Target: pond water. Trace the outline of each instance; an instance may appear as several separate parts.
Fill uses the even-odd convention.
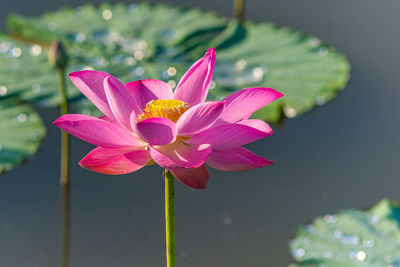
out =
[[[178,266],[202,267],[207,266],[230,267],[287,266],[292,260],[287,245],[300,224],[311,221],[315,216],[332,213],[345,208],[359,208],[371,206],[384,197],[400,200],[400,166],[399,162],[400,134],[399,113],[400,85],[399,72],[400,52],[399,18],[400,0],[340,0],[332,1],[308,0],[298,1],[280,0],[260,1],[247,1],[246,16],[255,21],[273,21],[280,25],[286,25],[317,36],[334,46],[347,55],[352,65],[352,79],[346,90],[333,101],[302,116],[285,121],[283,125],[275,128],[275,134],[249,146],[252,150],[276,162],[273,166],[240,173],[211,172],[211,177],[207,190],[193,191],[176,182],[176,232]],[[121,176],[107,176],[89,172],[75,164],[90,150],[91,146],[73,137],[72,143],[71,194],[70,267],[87,267],[164,266],[164,218],[163,212],[164,188],[161,168],[149,167],[132,174]],[[50,124],[59,116],[57,109],[38,109],[47,126],[48,135],[36,157],[12,172],[0,176],[0,267],[48,267],[61,266],[61,201],[59,184],[59,130]],[[75,6],[84,2],[76,0],[40,1],[14,0],[3,1],[0,13],[4,30],[4,17],[11,11],[33,16],[68,4]],[[231,1],[192,1],[156,1],[214,10],[225,16],[231,16]]]

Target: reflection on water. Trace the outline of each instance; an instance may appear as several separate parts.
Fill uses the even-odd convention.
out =
[[[61,196],[62,225],[61,234],[61,267],[68,267],[69,256],[70,244],[70,225],[71,221],[70,214],[70,193],[69,186],[61,186],[60,194]]]

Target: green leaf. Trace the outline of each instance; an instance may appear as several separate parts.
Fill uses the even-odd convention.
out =
[[[15,100],[7,99],[0,100],[0,167],[0,173],[12,170],[20,164],[26,159],[35,154],[41,142],[45,135],[45,128],[39,116],[30,106],[21,104]],[[2,90],[0,86],[0,91]]]
[[[345,210],[333,215],[327,215],[317,218],[309,225],[300,228],[294,240],[292,240],[290,245],[293,257],[298,261],[298,265],[291,265],[292,267],[299,266],[334,267],[340,266],[347,267],[357,267],[400,266],[400,209],[398,203],[385,199],[369,210]]]
[[[294,117],[310,110],[317,105],[321,105],[334,98],[339,90],[343,89],[349,80],[349,64],[346,58],[314,36],[309,36],[286,27],[278,27],[270,23],[264,23],[256,24],[249,22],[245,24],[243,30],[236,22],[232,22],[226,31],[233,33],[239,41],[234,45],[226,46],[236,40],[230,33],[225,40],[217,39],[216,44],[218,53],[215,80],[219,88],[212,94],[220,98],[227,94],[227,88],[234,90],[250,87],[271,87],[283,93],[284,97],[256,113],[257,116],[268,121],[278,121],[282,114],[288,117]]]
[[[221,32],[226,23],[226,19],[218,17],[210,12],[205,12],[195,9],[190,10],[162,5],[152,6],[144,3],[140,4],[125,5],[121,4],[96,6],[86,5],[76,9],[66,8],[35,18],[29,18],[17,15],[10,16],[8,20],[9,31],[15,39],[37,44],[33,46],[25,46],[18,42],[7,39],[3,35],[0,39],[0,83],[8,88],[8,94],[18,94],[23,100],[37,102],[50,106],[54,106],[59,104],[57,77],[47,64],[47,50],[33,56],[31,52],[49,46],[53,40],[57,39],[62,41],[70,53],[71,63],[68,72],[92,68],[112,74],[125,82],[146,78],[161,79],[175,86],[180,77],[190,66],[193,62],[187,55],[200,44],[207,42]],[[78,112],[91,112],[96,111],[91,104],[82,99],[82,95],[68,82],[69,98],[79,101],[75,106]],[[13,51],[22,51],[14,55]],[[14,68],[9,69],[10,63]],[[22,72],[24,79],[20,79]],[[172,29],[171,22],[175,25]],[[169,67],[173,70],[168,72]]]
[[[17,96],[21,99],[27,101],[34,102],[48,106],[54,106],[59,104],[59,89],[57,76],[56,72],[52,69],[48,62],[47,53],[41,45],[26,45],[13,40],[6,36],[0,34],[0,85],[4,89],[0,91],[0,99],[12,96]],[[75,88],[70,85],[68,93],[70,98],[82,98],[81,93]]]
[[[10,16],[8,20],[9,32],[16,38],[47,46],[55,39],[61,40],[69,50],[72,58],[70,71],[82,70],[89,67],[111,73],[125,82],[145,78],[161,79],[175,86],[180,78],[193,62],[202,56],[207,48],[213,46],[217,47],[217,58],[213,84],[209,96],[209,100],[217,100],[243,88],[257,86],[274,88],[284,93],[285,97],[273,103],[255,114],[262,119],[274,122],[278,121],[282,116],[293,117],[310,110],[316,105],[321,105],[335,97],[338,91],[345,86],[349,78],[349,65],[345,57],[315,37],[268,23],[255,24],[248,21],[243,27],[235,21],[219,17],[212,13],[193,9],[185,9],[163,5],[151,5],[144,3],[128,5],[121,4],[96,6],[86,5],[76,9],[66,8],[37,17],[29,18],[17,15]],[[17,77],[0,77],[0,82],[10,87],[10,92],[20,90],[22,99],[32,101],[43,100],[50,105],[58,104],[57,79],[46,71],[45,60],[40,60],[43,79],[46,84],[47,95],[41,98],[32,96],[29,80],[24,83]],[[88,111],[93,112],[91,104],[85,102],[76,90],[69,88],[70,97],[80,101],[76,106],[78,112]],[[17,58],[26,66],[29,60],[22,55]],[[35,73],[36,84],[40,84],[42,76]],[[167,69],[171,67],[175,68],[174,75],[169,75]],[[38,57],[32,61],[32,67],[39,63]],[[24,73],[30,78],[29,67]],[[10,85],[8,79],[13,79],[14,83]]]

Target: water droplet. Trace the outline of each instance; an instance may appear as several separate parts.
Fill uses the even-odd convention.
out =
[[[0,43],[0,53],[4,53],[8,52],[11,47],[11,44],[7,42],[2,42],[4,43]]]
[[[240,60],[238,60],[235,64],[235,68],[237,71],[241,71],[245,69],[247,65],[247,61],[246,61],[242,59]]]
[[[169,76],[167,70],[163,70],[165,71],[162,71],[161,76],[163,80],[164,78],[164,80],[169,78]]]
[[[176,69],[173,67],[169,67],[167,70],[168,75],[171,76],[171,77],[176,75]]]
[[[139,66],[140,67],[136,67],[134,70],[134,74],[137,76],[141,76],[144,75],[145,71],[144,68]]]
[[[285,107],[284,110],[285,115],[289,118],[294,118],[297,114],[296,110],[293,108],[289,107]]]
[[[309,233],[315,233],[315,227],[312,225],[307,225],[306,227],[305,225],[305,230]]]
[[[137,7],[137,4],[133,3],[129,4],[128,5],[128,10],[131,12],[135,11]]]
[[[54,22],[49,22],[47,26],[49,30],[53,31],[57,29],[57,24]]]
[[[131,56],[129,56],[124,59],[124,63],[129,66],[132,66],[136,64],[136,60]]]
[[[89,64],[97,68],[102,68],[107,66],[108,65],[108,61],[104,58],[99,56],[92,58],[89,60]]]
[[[165,38],[167,40],[171,40],[175,35],[175,31],[172,30],[172,29],[169,29],[165,30],[162,34],[163,38]]]
[[[333,223],[337,222],[337,217],[334,215],[325,215],[324,218],[325,222],[329,223]]]
[[[147,48],[148,44],[145,40],[138,40],[137,42],[136,40],[136,45],[138,49],[145,50]]]
[[[39,45],[33,45],[30,50],[32,55],[35,56],[37,56],[41,54],[42,52],[42,47]]]
[[[318,49],[318,55],[322,56],[326,56],[328,53],[328,49],[326,47],[322,47]]]
[[[208,89],[212,89],[210,90],[215,89],[216,85],[216,82],[212,80],[210,83],[210,88]]]
[[[167,82],[169,86],[173,89],[175,88],[176,84],[177,83],[173,80],[170,80]]]
[[[224,216],[223,221],[224,225],[228,225],[227,226],[231,225],[233,221],[232,222],[232,218],[228,216]]]
[[[134,54],[134,58],[139,61],[143,59],[144,56],[142,52],[140,51],[136,51]]]
[[[366,252],[362,251],[358,251],[356,255],[357,260],[359,261],[363,261],[365,260],[367,256]]]
[[[27,119],[27,118],[26,114],[20,113],[22,114],[17,115],[16,120],[21,123],[25,122]]]
[[[327,259],[329,259],[333,257],[333,252],[329,251],[327,251],[323,253],[323,257]]]
[[[113,15],[111,10],[107,9],[105,9],[102,14],[103,19],[108,20],[110,20],[112,18],[112,14]]]
[[[302,257],[305,256],[306,252],[303,248],[296,248],[292,253],[295,258],[297,258],[297,259]]]
[[[15,48],[11,49],[10,54],[10,56],[14,57],[18,57],[21,56],[22,52],[23,51],[19,48],[17,47],[13,47]]]
[[[0,96],[5,96],[7,93],[7,87],[3,85],[1,85],[0,88]]]
[[[80,43],[86,40],[86,35],[83,33],[77,33],[74,37],[74,41]]]
[[[42,86],[39,84],[34,84],[32,87],[32,91],[36,93],[38,93],[42,90]]]
[[[312,37],[314,38],[310,38],[309,41],[309,45],[313,48],[318,47],[321,43],[321,42],[318,38]]]
[[[320,106],[325,104],[325,100],[321,97],[317,97],[315,102],[316,104],[316,105]]]
[[[400,258],[397,258],[390,264],[394,267],[400,267]]]
[[[342,232],[338,230],[335,230],[332,235],[334,238],[339,239],[342,237]]]
[[[380,220],[380,219],[379,215],[373,215],[369,218],[369,222],[372,224],[375,224],[379,222]]]
[[[257,67],[253,69],[252,73],[255,80],[257,82],[261,81],[264,75],[264,71],[263,68],[259,67]]]
[[[82,70],[94,70],[94,68],[90,66],[84,66],[83,65]]]
[[[120,64],[124,62],[125,58],[121,55],[114,55],[113,57],[112,55],[111,62],[114,64]]]
[[[363,243],[363,246],[371,248],[374,247],[375,243],[374,240],[363,240],[362,245]]]
[[[355,245],[359,244],[360,240],[360,238],[356,236],[350,235],[342,234],[340,238],[340,241],[344,244],[351,244]]]

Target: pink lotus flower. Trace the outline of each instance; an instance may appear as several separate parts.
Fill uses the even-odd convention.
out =
[[[104,72],[87,70],[70,73],[69,77],[76,87],[103,112],[104,116],[98,118],[80,114],[67,114],[54,121],[55,125],[75,136],[98,147],[93,150],[80,161],[81,166],[93,171],[106,174],[123,174],[133,172],[145,166],[156,163],[171,172],[179,181],[190,187],[200,189],[205,187],[210,176],[205,164],[216,169],[226,171],[241,171],[270,165],[272,162],[245,149],[241,146],[273,134],[270,126],[261,120],[249,119],[253,112],[282,96],[282,94],[270,88],[249,88],[235,92],[221,101],[205,102],[213,73],[215,61],[215,51],[213,47],[206,52],[205,56],[196,62],[182,78],[174,93],[166,82],[151,79],[135,81],[124,84],[114,77]]]

